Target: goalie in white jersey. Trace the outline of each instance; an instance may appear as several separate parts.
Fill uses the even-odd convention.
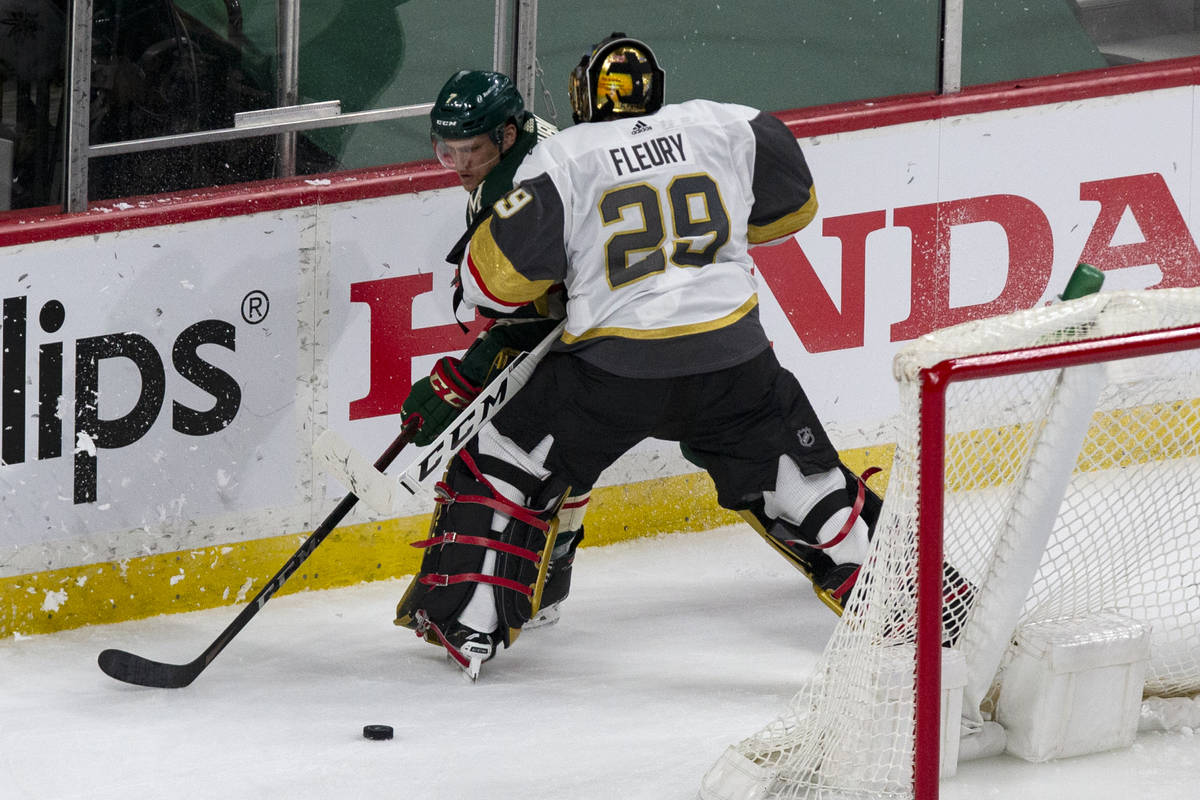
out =
[[[568,297],[565,332],[525,386],[463,450],[477,479],[472,493],[494,499],[490,529],[460,530],[439,545],[450,555],[455,547],[487,550],[482,570],[423,576],[429,586],[474,584],[468,603],[418,613],[411,627],[446,646],[464,667],[492,657],[498,644],[510,645],[539,602],[542,571],[558,505],[572,487],[591,486],[604,469],[644,438],[679,441],[688,457],[709,470],[723,506],[740,511],[773,546],[812,577],[819,594],[838,609],[851,588],[879,510],[879,499],[843,466],[795,377],[778,364],[759,319],[754,265],[747,248],[791,236],[812,221],[817,207],[811,174],[796,139],[778,119],[749,107],[699,100],[662,106],[664,74],[646,43],[615,33],[586,54],[570,78],[576,125],[537,145],[517,171],[515,188],[494,205],[494,215],[473,234],[460,272],[466,302],[496,311],[517,309],[563,283]]]

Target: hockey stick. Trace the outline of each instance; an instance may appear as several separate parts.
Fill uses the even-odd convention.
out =
[[[245,626],[356,505],[358,498],[353,492],[344,497],[336,507],[308,537],[275,575],[207,648],[193,661],[183,664],[173,664],[156,661],[121,650],[107,649],[98,654],[98,662],[100,669],[110,676],[126,683],[159,688],[181,688],[189,685]],[[406,428],[389,446],[374,464],[377,470],[387,469],[416,433],[416,428]]]
[[[453,424],[436,439],[418,451],[413,463],[396,477],[385,476],[380,469],[372,468],[348,443],[332,430],[327,430],[320,435],[314,445],[314,456],[323,462],[333,476],[346,487],[355,492],[377,512],[386,514],[395,512],[399,486],[414,496],[431,476],[440,475],[449,461],[508,401],[528,380],[537,365],[557,340],[565,327],[564,320],[532,350],[518,354],[495,379],[488,383],[477,397],[462,411]]]

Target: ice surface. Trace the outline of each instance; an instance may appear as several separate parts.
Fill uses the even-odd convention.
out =
[[[700,778],[726,746],[758,730],[780,711],[828,639],[835,619],[816,599],[806,581],[745,527],[667,537],[579,551],[573,589],[557,625],[524,632],[515,646],[484,666],[479,682],[471,685],[436,649],[390,623],[404,580],[274,598],[191,686],[176,691],[122,685],[101,673],[94,659],[104,647],[118,647],[161,661],[192,660],[241,609],[232,607],[0,642],[0,799],[5,800],[125,800],[137,796],[186,800],[347,800],[352,799],[607,800],[696,798]],[[961,765],[958,777],[942,782],[943,799],[1018,798],[1022,800],[1191,800],[1200,794],[1200,737],[1185,733],[1152,733],[1125,751],[1034,766],[1008,757]],[[394,740],[367,741],[361,727],[372,722],[394,726]]]

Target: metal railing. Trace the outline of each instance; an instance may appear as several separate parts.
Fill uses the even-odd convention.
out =
[[[300,0],[276,0],[278,71],[276,90],[277,107],[235,114],[232,127],[98,144],[89,142],[93,0],[71,0],[70,43],[67,82],[71,92],[67,108],[67,143],[64,159],[65,211],[72,212],[87,210],[89,160],[94,158],[270,135],[276,135],[276,176],[294,176],[296,161],[296,133],[306,130],[373,123],[428,114],[433,102],[342,113],[338,99],[298,105]],[[536,32],[537,0],[496,0],[493,47],[493,69],[512,75],[523,96],[532,96],[536,71]]]
[[[89,142],[92,44],[91,34],[94,0],[72,0],[69,36],[67,126],[64,160],[64,210],[74,213],[88,208],[88,161],[93,158],[271,135],[275,135],[275,175],[282,177],[296,174],[296,136],[300,131],[371,123],[425,115],[432,108],[432,102],[342,113],[338,99],[298,105],[300,0],[276,0],[277,49],[279,66],[276,85],[276,108],[234,114],[234,126],[99,144]],[[537,72],[537,0],[494,0],[493,69],[511,75],[524,98],[534,97]],[[938,66],[938,91],[944,95],[960,91],[962,83],[963,0],[942,0]]]

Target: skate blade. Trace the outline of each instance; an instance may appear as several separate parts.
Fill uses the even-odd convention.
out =
[[[558,607],[552,606],[541,610],[532,618],[523,624],[522,629],[532,629],[549,627],[557,623],[561,617]]]
[[[473,683],[477,682],[482,667],[483,659],[477,656],[468,658],[465,656],[459,657],[447,650],[446,655],[447,660],[460,670],[464,677]]]

